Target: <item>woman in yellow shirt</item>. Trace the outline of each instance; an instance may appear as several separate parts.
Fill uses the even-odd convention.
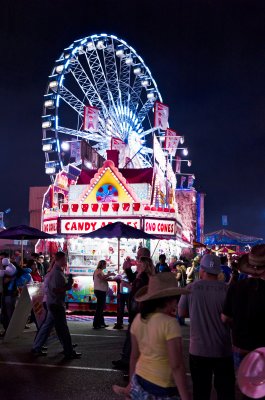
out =
[[[177,295],[188,293],[185,289],[179,288],[174,275],[170,271],[150,277],[149,284],[138,291],[135,297],[136,301],[141,302],[141,307],[140,312],[135,318],[132,324],[131,329],[132,351],[130,361],[130,374],[131,382],[125,389],[114,385],[113,389],[115,393],[127,396],[134,400],[146,400],[151,395],[153,400],[190,400],[190,396],[188,392],[182,350],[182,345],[181,330],[176,319]]]

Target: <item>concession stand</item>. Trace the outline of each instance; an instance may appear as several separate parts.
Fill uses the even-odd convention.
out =
[[[159,255],[165,253],[169,262],[171,256],[180,256],[184,248],[191,248],[196,231],[193,214],[196,213],[196,200],[192,201],[190,195],[186,203],[189,210],[193,207],[193,213],[188,217],[186,212],[184,231],[176,199],[180,196],[180,191],[184,190],[176,188],[176,179],[173,183],[161,175],[159,167],[135,169],[131,168],[118,168],[119,150],[112,150],[108,152],[108,159],[101,162],[99,168],[87,168],[87,161],[84,157],[81,170],[69,164],[67,171],[62,171],[57,174],[54,184],[50,186],[44,197],[42,215],[42,228],[44,232],[58,235],[58,239],[47,241],[40,241],[37,246],[37,250],[51,254],[58,250],[68,251],[68,273],[74,274],[74,282],[73,289],[67,293],[67,302],[76,304],[79,309],[83,306],[96,301],[93,291],[93,274],[99,260],[103,259],[107,260],[107,268],[118,275],[118,252],[116,239],[82,238],[83,234],[92,232],[111,223],[119,221],[148,233],[155,235],[158,239],[151,240],[131,239],[120,239],[120,261],[121,265],[127,256],[135,259],[138,247],[146,246],[150,249],[154,263],[158,261]],[[116,303],[117,286],[115,282],[110,282],[110,288],[107,299],[109,305]],[[182,208],[189,191],[196,198],[196,192],[194,188],[189,188],[180,202]],[[190,219],[190,228],[186,219]]]

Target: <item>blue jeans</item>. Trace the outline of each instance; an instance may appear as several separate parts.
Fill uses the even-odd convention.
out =
[[[37,333],[33,344],[33,350],[40,351],[42,346],[45,344],[51,332],[51,331],[54,327],[54,319],[52,313],[51,313],[48,311],[45,319],[43,323]]]

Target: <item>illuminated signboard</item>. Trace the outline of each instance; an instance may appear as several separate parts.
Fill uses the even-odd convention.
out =
[[[57,232],[58,222],[57,224],[57,219],[53,219],[55,220],[48,220],[43,222],[43,228],[42,228],[44,232],[51,234],[56,234]]]
[[[61,219],[61,233],[70,234],[77,234],[88,233],[96,230],[109,224],[120,221],[135,228],[140,229],[140,219],[112,219],[108,218],[98,219],[78,219]]]
[[[176,222],[173,220],[153,219],[144,218],[144,231],[150,234],[154,234],[161,235],[165,236],[165,235],[169,236],[169,235],[173,236],[176,232]]]

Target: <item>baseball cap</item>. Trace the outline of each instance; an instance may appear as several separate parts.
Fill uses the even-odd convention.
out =
[[[217,275],[221,272],[221,263],[220,258],[215,255],[211,254],[205,254],[202,258],[200,264],[204,271],[210,274]]]

